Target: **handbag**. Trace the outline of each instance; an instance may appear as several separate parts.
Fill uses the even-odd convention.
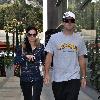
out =
[[[20,65],[14,65],[14,76],[20,77]]]
[[[21,56],[16,56],[14,59],[14,63],[13,68],[14,66],[14,76],[20,77],[21,71],[20,59],[22,59],[24,57],[20,55]],[[22,49],[22,54],[24,54],[23,49],[22,47],[21,51]]]

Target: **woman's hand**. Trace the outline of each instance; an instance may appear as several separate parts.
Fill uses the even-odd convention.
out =
[[[15,70],[17,65],[13,64],[12,67],[13,65],[14,70]]]
[[[34,61],[35,57],[32,55],[26,55],[26,58],[30,61]]]
[[[44,77],[44,84],[47,85],[50,83],[50,78],[49,74],[45,74]]]

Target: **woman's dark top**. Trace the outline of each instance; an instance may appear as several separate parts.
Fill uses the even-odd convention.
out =
[[[20,79],[20,81],[30,82],[34,82],[43,78],[43,71],[41,66],[44,62],[45,55],[44,52],[44,46],[41,44],[40,46],[36,48],[32,51],[32,55],[34,56],[34,61],[28,61],[25,55],[25,54],[22,53],[22,49],[17,50],[15,59],[14,60],[14,64],[19,64],[21,68]]]

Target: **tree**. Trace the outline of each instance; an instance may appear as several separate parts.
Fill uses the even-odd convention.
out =
[[[0,28],[3,29],[4,25],[4,23],[8,22],[9,24],[13,19],[17,19],[19,21],[23,21],[24,24],[27,24],[25,26],[32,24],[37,26],[38,29],[39,27],[39,31],[43,31],[42,26],[43,26],[42,23],[43,25],[42,18],[42,14],[43,16],[41,7],[38,6],[34,7],[31,5],[27,5],[25,2],[25,0],[16,0],[14,4],[12,5],[7,4],[3,6],[2,5],[3,11],[1,8],[0,11]]]

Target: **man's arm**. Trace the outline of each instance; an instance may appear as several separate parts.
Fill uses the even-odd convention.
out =
[[[84,56],[85,55],[81,55],[80,57],[79,55],[79,61],[81,72],[81,77],[82,75],[81,79],[82,78],[81,82],[81,86],[84,87],[86,86],[86,62]]]
[[[47,53],[45,61],[44,72],[45,70],[44,79],[44,83],[47,84],[48,84],[50,80],[49,71],[51,65],[52,59],[52,54],[51,53]]]

